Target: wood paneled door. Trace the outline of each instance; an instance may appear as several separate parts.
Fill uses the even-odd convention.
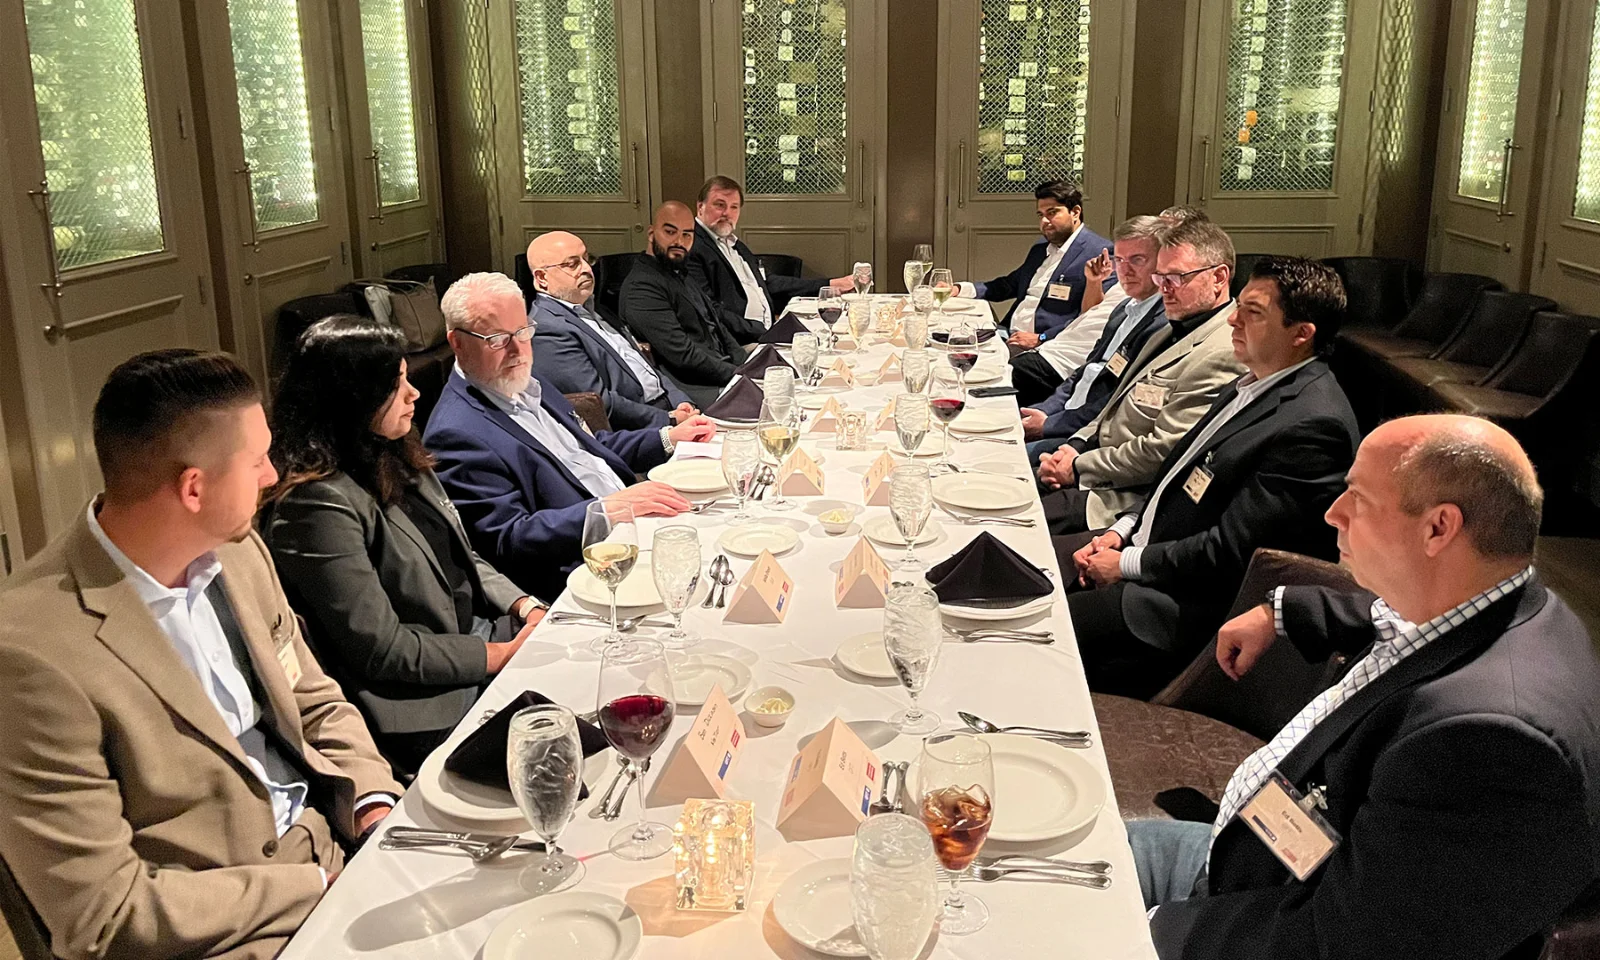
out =
[[[1561,39],[1554,122],[1545,126],[1553,140],[1548,147],[1549,165],[1544,180],[1539,249],[1531,284],[1532,291],[1556,300],[1569,310],[1592,315],[1600,312],[1600,4],[1593,0],[1575,0],[1564,5],[1559,35]]]

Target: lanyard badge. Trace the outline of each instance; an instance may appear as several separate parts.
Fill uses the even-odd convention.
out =
[[[1290,781],[1275,770],[1240,810],[1238,816],[1298,880],[1304,881],[1322,865],[1342,841],[1342,837],[1319,812],[1319,808],[1325,808],[1324,787],[1313,787],[1308,795],[1302,795]]]

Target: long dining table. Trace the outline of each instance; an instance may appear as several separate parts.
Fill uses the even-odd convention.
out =
[[[760,728],[745,714],[746,745],[728,779],[728,797],[753,801],[757,823],[755,877],[750,903],[742,914],[678,911],[672,854],[641,862],[620,860],[606,851],[613,833],[638,818],[638,792],[632,790],[617,822],[590,818],[591,795],[561,837],[562,849],[584,860],[586,871],[576,890],[608,894],[639,915],[644,936],[637,956],[648,958],[819,958],[784,932],[772,909],[773,896],[789,875],[818,860],[850,857],[851,836],[788,842],[775,823],[787,771],[800,745],[838,717],[850,723],[883,761],[916,759],[922,739],[895,733],[885,720],[909,701],[898,683],[854,675],[834,657],[843,641],[881,628],[882,609],[839,609],[834,602],[835,573],[860,536],[860,525],[889,509],[863,506],[862,477],[894,437],[892,426],[869,436],[866,450],[837,450],[837,433],[804,432],[800,446],[823,459],[824,495],[790,498],[795,507],[777,512],[767,499],[750,505],[762,519],[796,528],[801,543],[777,559],[796,585],[783,623],[725,623],[726,610],[690,605],[684,624],[703,641],[692,651],[730,655],[749,667],[753,688],[774,683],[795,694],[794,712],[780,729]],[[1105,804],[1091,825],[1066,837],[1026,848],[1037,853],[1111,862],[1113,882],[1107,889],[1021,881],[967,884],[988,905],[992,918],[982,930],[967,936],[936,936],[922,957],[968,960],[1057,957],[1142,958],[1155,956],[1129,845],[1111,783],[1042,508],[1031,484],[1020,425],[997,435],[1013,442],[954,442],[950,455],[962,472],[1007,475],[1030,491],[1028,504],[1011,515],[1036,519],[1034,527],[958,523],[936,505],[930,523],[939,533],[917,553],[931,566],[986,530],[1051,575],[1057,587],[1049,611],[1026,621],[1027,628],[1054,631],[1054,644],[947,641],[919,702],[940,715],[946,729],[958,729],[958,710],[999,722],[1092,731],[1091,746],[1077,751],[1105,781]],[[381,849],[375,838],[353,857],[281,956],[289,960],[331,960],[343,957],[476,959],[499,922],[528,898],[517,879],[533,854],[510,854],[477,865],[461,853]],[[441,751],[449,751],[488,715],[526,690],[535,690],[581,713],[595,708],[599,661],[589,647],[602,626],[545,620],[493,682]],[[876,384],[874,374],[896,345],[870,335],[859,352],[844,348],[860,376],[853,388],[829,388],[848,409],[877,413],[903,387],[897,378]],[[698,529],[708,565],[733,513],[730,502],[698,514],[639,521],[641,549],[663,523],[689,523]],[[379,830],[396,825],[484,831],[488,826],[454,820],[428,804],[413,784]],[[826,533],[817,516],[842,502],[856,505],[856,524],[842,536]],[[951,300],[947,312],[990,325],[987,303]],[[1005,367],[1006,347],[996,336],[983,349],[982,365]],[[694,719],[693,708],[680,709],[659,762]],[[569,588],[553,604],[553,610],[604,612],[575,598]],[[1017,409],[1013,396],[969,400],[969,409]],[[650,807],[650,818],[671,825],[681,810],[676,803]],[[730,554],[735,574],[742,575],[754,561]],[[601,773],[595,796],[610,782],[614,767]],[[640,626],[638,635],[660,637],[665,629]],[[892,566],[901,550],[878,546]],[[498,829],[525,832],[527,823],[509,822]],[[998,810],[1008,801],[1002,788],[993,799]]]

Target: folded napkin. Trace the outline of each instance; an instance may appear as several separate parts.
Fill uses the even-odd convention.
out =
[[[754,422],[759,419],[764,393],[761,387],[754,381],[744,376],[737,376],[728,389],[703,411],[706,416],[725,421],[741,420]]]
[[[988,532],[983,532],[964,548],[929,570],[926,577],[942,603],[982,608],[1002,608],[1019,606],[1053,592],[1053,583],[1042,571]]]
[[[768,343],[763,345],[754,352],[747,361],[736,369],[737,373],[753,380],[759,380],[767,369],[778,366],[793,368],[779,353],[776,347]]]
[[[811,332],[810,328],[793,313],[785,313],[761,336],[760,341],[765,344],[792,344],[794,336],[798,334]]]
[[[444,763],[445,770],[470,781],[488,786],[510,790],[507,769],[507,747],[509,728],[513,717],[518,711],[527,707],[553,703],[549,699],[533,691],[526,691],[484,723],[454,749]],[[591,756],[606,749],[608,744],[602,730],[579,718],[577,724],[584,757]]]
[[[994,327],[985,327],[975,331],[976,340],[977,344],[983,344],[994,338],[996,331]],[[929,334],[930,339],[941,344],[948,344],[950,339],[950,333],[946,331],[934,331]]]

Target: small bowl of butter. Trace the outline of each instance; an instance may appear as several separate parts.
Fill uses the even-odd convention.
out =
[[[780,727],[786,722],[792,711],[796,702],[793,693],[780,686],[764,686],[753,691],[745,698],[744,707],[759,726],[774,728]]]
[[[855,512],[851,507],[838,507],[822,512],[818,517],[826,532],[832,535],[840,535],[846,533],[854,521]]]

